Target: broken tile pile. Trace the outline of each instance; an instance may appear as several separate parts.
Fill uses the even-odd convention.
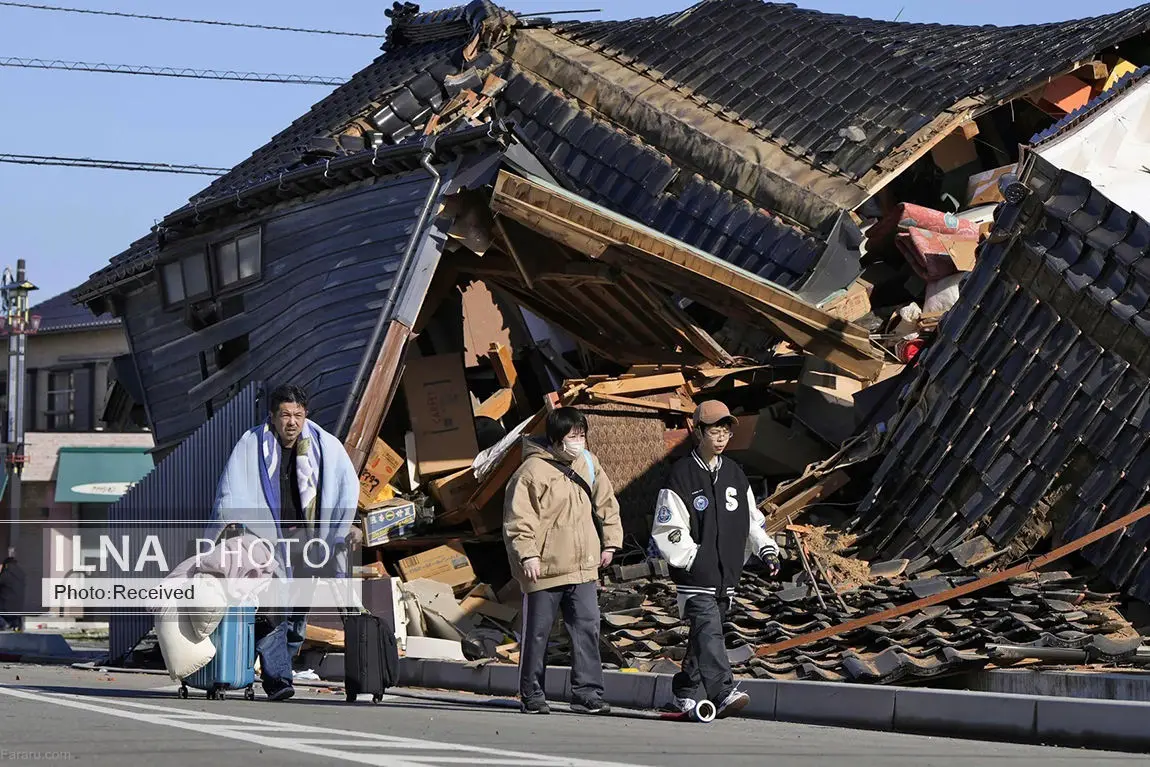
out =
[[[847,610],[830,603],[824,608],[801,579],[780,586],[751,571],[744,576],[725,625],[728,654],[736,674],[761,678],[862,682],[888,684],[985,667],[990,661],[984,647],[989,644],[1086,649],[1096,661],[1117,662],[1132,658],[1142,639],[1114,608],[1113,595],[1088,591],[1085,580],[1064,571],[1026,575],[974,595],[771,656],[757,658],[755,649],[941,592],[977,578],[964,569],[943,574],[929,570],[909,577],[903,572],[909,563],[903,560],[875,566],[872,581],[842,594]],[[604,634],[618,665],[657,672],[676,671],[685,650],[688,629],[677,619],[674,588],[659,578],[606,587],[601,598]],[[560,644],[552,659],[557,663],[567,660]]]

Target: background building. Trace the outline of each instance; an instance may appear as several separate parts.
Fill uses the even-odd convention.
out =
[[[123,380],[132,363],[120,320],[109,316],[98,317],[63,294],[34,305],[30,313],[42,317],[39,332],[27,338],[25,414],[27,461],[24,468],[21,519],[33,524],[23,525],[17,555],[27,574],[26,606],[32,611],[39,602],[39,589],[45,561],[44,534],[48,526],[70,536],[74,531],[88,537],[96,530],[76,526],[76,521],[107,519],[107,507],[152,468],[152,434],[145,428],[141,409],[134,407]],[[0,407],[7,421],[7,364],[0,365]],[[3,477],[3,507],[10,505],[10,476]],[[2,531],[6,548],[9,531]]]

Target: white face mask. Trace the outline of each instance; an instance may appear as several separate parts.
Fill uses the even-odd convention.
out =
[[[575,458],[582,454],[586,446],[586,442],[585,438],[580,437],[576,438],[565,438],[562,443],[563,452],[570,457]]]

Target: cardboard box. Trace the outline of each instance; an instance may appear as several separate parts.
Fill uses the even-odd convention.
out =
[[[429,485],[430,493],[446,514],[463,507],[478,488],[479,484],[470,467],[461,471],[433,481]]]
[[[968,180],[967,193],[967,207],[974,207],[1002,202],[1004,198],[999,190],[999,182],[1003,176],[1016,171],[1017,165],[1013,164],[993,169],[972,175]]]
[[[833,298],[820,307],[824,311],[831,316],[847,322],[855,322],[868,314],[871,310],[869,287],[865,282],[855,280],[844,293]]]
[[[392,499],[379,508],[366,513],[363,517],[364,533],[364,546],[370,547],[381,545],[391,539],[396,538],[410,531],[414,524],[416,517],[416,509],[414,503],[400,499]]]
[[[371,452],[359,478],[360,484],[359,506],[367,511],[392,498],[392,492],[388,488],[389,483],[404,463],[404,459],[380,439],[376,438]]]
[[[976,255],[979,241],[969,239],[961,239],[953,235],[937,234],[937,238],[954,268],[958,272],[968,272],[973,270],[976,263]]]
[[[417,468],[421,479],[457,471],[469,467],[479,450],[474,425],[471,396],[466,383],[462,354],[447,354],[408,360],[403,379],[403,388],[415,437]]]
[[[447,544],[398,561],[398,568],[405,582],[420,579],[434,580],[454,587],[472,583],[476,577],[469,560],[460,543]]]
[[[973,142],[965,136],[961,130],[956,130],[937,143],[931,150],[931,156],[938,168],[945,173],[978,161],[978,156],[976,148]]]
[[[460,603],[460,607],[463,612],[470,615],[475,614],[486,616],[507,624],[513,624],[518,617],[519,612],[517,608],[500,604],[500,603],[475,596],[468,596]]]

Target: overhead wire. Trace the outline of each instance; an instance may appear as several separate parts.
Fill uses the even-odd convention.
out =
[[[53,70],[80,71],[179,78],[328,86],[338,86],[346,83],[346,78],[291,74],[249,72],[225,70],[145,66],[141,65],[98,63],[12,57],[2,57],[0,61],[0,67],[12,67]]]
[[[134,19],[239,28],[321,35],[367,38],[380,38],[380,34],[347,31],[233,22],[209,19],[195,19],[92,9],[85,9],[0,0],[0,6],[55,12],[94,15]]]
[[[0,153],[0,163],[31,165],[77,167],[143,172],[152,172],[189,175],[222,176],[229,172],[229,168],[214,167],[189,164],[159,163],[116,160],[101,160],[88,158]]]

